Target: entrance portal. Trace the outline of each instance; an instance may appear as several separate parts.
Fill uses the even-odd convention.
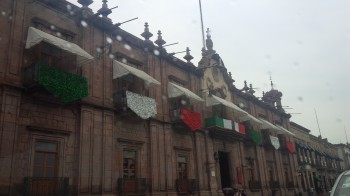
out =
[[[226,152],[219,151],[219,163],[220,167],[221,181],[222,188],[226,188],[231,187],[230,169],[229,164],[228,153]]]

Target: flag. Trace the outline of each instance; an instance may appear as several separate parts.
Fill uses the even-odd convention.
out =
[[[244,124],[234,122],[234,127],[235,131],[236,131],[242,134],[246,134],[246,129]]]

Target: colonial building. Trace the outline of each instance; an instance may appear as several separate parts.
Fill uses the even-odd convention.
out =
[[[325,170],[323,163],[334,165],[339,163],[326,141],[307,139],[299,134],[303,129],[288,122],[291,116],[283,110],[281,101],[282,93],[273,87],[259,99],[255,97],[253,88],[245,83],[242,89],[236,87],[231,74],[226,68],[222,59],[214,49],[211,35],[207,33],[206,48],[202,48],[202,58],[196,67],[192,62],[189,48],[183,61],[166,52],[160,30],[154,42],[150,40],[153,36],[147,23],[142,34],[143,40],[121,29],[107,17],[111,12],[105,0],[97,13],[93,13],[89,6],[92,0],[77,0],[82,6],[78,7],[63,0],[2,0],[0,4],[3,11],[0,17],[0,30],[0,123],[0,195],[175,195],[184,194],[207,195],[220,195],[242,189],[250,195],[294,195],[307,189],[315,178],[323,179],[325,187],[330,173],[333,181],[337,167]],[[300,178],[298,174],[302,165],[298,157],[303,155],[303,161],[311,161],[311,154],[315,154],[316,174],[302,171],[307,177]]]
[[[300,177],[301,187],[304,192],[308,191],[312,188],[318,193],[326,193],[331,190],[332,186],[336,179],[338,174],[342,171],[340,164],[341,160],[338,156],[336,146],[329,143],[326,139],[322,139],[321,136],[317,137],[310,134],[310,130],[309,130],[302,126],[291,121],[291,129],[296,135],[296,149],[298,160],[298,172]]]
[[[349,170],[350,168],[350,148],[349,144],[339,144],[335,145],[337,149],[339,158],[343,161],[340,162],[340,166],[341,170]]]

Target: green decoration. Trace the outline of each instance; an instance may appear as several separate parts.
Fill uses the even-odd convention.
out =
[[[262,137],[260,133],[252,129],[248,129],[248,133],[255,144],[259,145],[262,144]]]
[[[223,119],[218,117],[213,117],[209,118],[206,118],[205,121],[205,127],[217,126],[218,127],[224,128],[224,126]]]
[[[39,63],[38,68],[38,84],[59,98],[63,103],[68,103],[79,100],[84,97],[88,96],[88,83],[87,79],[79,75],[73,74],[62,70],[56,67],[52,66],[47,66]]]

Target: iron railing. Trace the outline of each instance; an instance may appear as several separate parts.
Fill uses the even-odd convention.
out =
[[[248,183],[249,189],[253,192],[262,190],[261,189],[261,182],[259,181],[249,181]]]
[[[69,194],[68,185],[69,187],[69,178],[67,177],[25,177],[24,180],[24,195],[27,196],[49,196],[47,195],[54,196],[65,196]]]
[[[286,182],[286,187],[289,189],[294,189],[295,188],[294,183],[293,181],[288,181],[290,182]]]
[[[177,192],[180,194],[190,194],[194,193],[197,189],[197,181],[194,179],[176,179],[175,183]]]
[[[269,184],[270,188],[273,189],[279,189],[280,187],[280,185],[278,181],[270,181]]]
[[[117,188],[118,186],[118,192],[122,195],[132,194],[143,195],[146,193],[147,189],[147,182],[145,178],[141,178],[129,179],[119,178]]]

